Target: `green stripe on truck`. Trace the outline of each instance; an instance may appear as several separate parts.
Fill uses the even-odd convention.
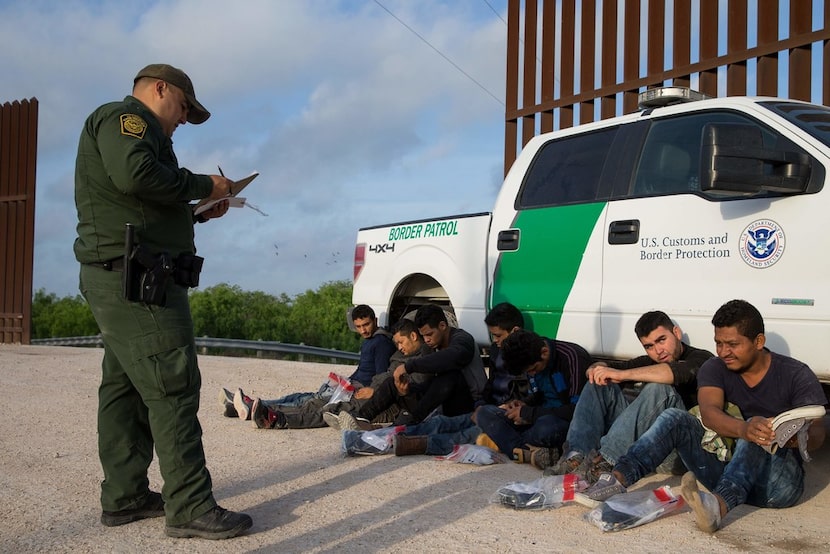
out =
[[[528,326],[543,336],[556,337],[563,311],[571,291],[588,242],[599,217],[607,203],[595,203],[525,210],[519,212],[513,228],[520,229],[519,250],[512,252],[501,252],[493,280],[492,306],[502,302],[510,302],[532,317],[532,322],[525,322]]]

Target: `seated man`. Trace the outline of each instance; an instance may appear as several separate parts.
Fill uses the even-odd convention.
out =
[[[528,383],[525,375],[516,376],[507,371],[500,350],[503,340],[512,333],[524,326],[524,319],[518,308],[508,303],[500,303],[493,307],[484,319],[493,341],[488,359],[488,378],[483,398],[477,403],[476,410],[480,406],[486,404],[500,405],[527,395]],[[404,431],[394,437],[394,453],[398,456],[423,454],[440,456],[451,453],[455,445],[475,443],[481,434],[481,429],[474,423],[474,414],[469,413],[456,416],[435,415],[418,424],[407,426]]]
[[[449,326],[443,308],[434,304],[420,306],[415,315],[414,322],[425,343],[434,350],[429,355],[409,360],[397,368],[393,374],[393,383],[378,389],[371,399],[352,416],[370,421],[379,413],[402,398],[412,395],[412,399],[405,399],[409,406],[395,421],[395,425],[407,425],[421,422],[438,407],[442,408],[444,414],[451,416],[471,412],[475,403],[482,398],[487,378],[475,340],[467,331]],[[416,380],[430,375],[429,383],[419,384]]]
[[[575,406],[585,382],[585,372],[593,360],[581,346],[571,343],[547,339],[527,330],[516,330],[502,342],[502,355],[508,371],[514,374],[525,373],[529,378],[531,395],[522,400],[515,400],[500,406],[482,406],[476,413],[477,424],[486,435],[498,445],[500,451],[519,461],[526,461],[541,469],[546,468],[558,458],[558,449],[564,440]]]
[[[356,391],[355,396],[356,401],[327,406],[322,418],[329,426],[336,429],[369,430],[381,425],[394,423],[403,411],[407,414],[414,401],[414,397],[398,390],[398,386],[392,377],[394,370],[408,360],[417,358],[433,353],[432,349],[426,345],[412,320],[404,318],[398,321],[393,327],[393,341],[398,349],[391,358],[388,372],[382,376],[376,376],[371,386]],[[351,413],[359,413],[362,407],[368,404],[380,406],[371,421],[362,418],[358,420]],[[425,375],[416,380],[420,384],[425,385],[431,376]]]
[[[350,382],[357,387],[369,386],[375,375],[385,375],[390,359],[396,349],[391,339],[391,333],[379,327],[373,309],[367,305],[358,305],[352,311],[351,316],[356,330],[364,340],[361,345],[358,366],[349,378]],[[254,400],[238,388],[234,395],[227,389],[221,388],[219,397],[225,417],[238,417],[245,420],[250,419]],[[270,406],[299,406],[312,399],[328,400],[335,390],[325,382],[317,392],[303,392],[293,393],[276,399],[261,401]]]
[[[338,417],[339,411],[358,410],[375,396],[375,391],[381,391],[393,382],[392,373],[400,364],[430,353],[431,349],[422,341],[412,322],[408,320],[402,320],[394,327],[393,338],[399,349],[390,358],[388,371],[374,376],[370,387],[364,387],[357,390],[349,401],[331,403],[329,398],[314,398],[299,406],[289,406],[277,405],[257,399],[253,403],[251,416],[255,426],[261,429],[272,429],[317,428],[333,424],[336,428],[340,428]],[[374,420],[379,423],[390,423],[398,414],[399,410],[397,406],[393,406],[379,413]]]
[[[566,439],[565,447],[568,452],[557,464],[548,470],[548,474],[577,473],[591,485],[603,471],[608,471],[633,442],[648,430],[663,410],[670,407],[689,409],[696,405],[696,377],[699,367],[712,356],[710,352],[692,347],[682,342],[682,332],[663,311],[651,311],[642,315],[635,325],[635,332],[647,355],[620,362],[597,362],[588,369],[588,382],[579,399]],[[628,400],[619,384],[623,382],[647,382],[633,401]]]
[[[621,492],[655,469],[662,459],[675,447],[689,471],[682,478],[682,495],[694,511],[699,529],[712,533],[717,530],[728,511],[744,503],[764,508],[784,508],[794,505],[802,495],[804,484],[804,470],[795,439],[771,455],[768,449],[774,436],[770,419],[785,411],[810,405],[823,406],[827,401],[821,386],[810,368],[797,360],[765,349],[764,323],[759,310],[744,300],[732,300],[719,308],[712,319],[717,356],[705,362],[698,373],[698,400],[702,421],[683,409],[671,408],[663,412],[654,424],[617,462],[612,472],[601,475],[596,484],[576,496],[580,504],[593,505]],[[703,449],[701,443],[705,431],[704,425],[722,437],[737,439],[730,462],[721,461],[716,454]],[[825,431],[822,418],[808,422],[808,450],[817,448],[823,443]],[[744,419],[735,418],[725,411],[727,402],[737,405]],[[698,491],[697,479],[712,493]]]

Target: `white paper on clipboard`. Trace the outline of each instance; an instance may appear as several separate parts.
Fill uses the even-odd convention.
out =
[[[241,191],[260,174],[255,171],[248,176],[235,182],[231,186],[231,194],[227,197],[212,200],[204,199],[194,206],[194,215],[198,215],[203,212],[210,209],[216,204],[224,200],[230,200],[230,207],[244,207],[246,199],[238,196]]]

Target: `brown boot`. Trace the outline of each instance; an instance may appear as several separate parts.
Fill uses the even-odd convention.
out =
[[[518,463],[528,463],[539,469],[543,470],[555,464],[558,460],[560,455],[558,450],[554,447],[549,448],[527,445],[523,448],[515,448],[513,451],[513,460]]]
[[[489,436],[482,432],[476,439],[475,445],[484,446],[489,448],[499,453],[499,447]]]
[[[393,438],[395,456],[420,455],[426,454],[427,444],[427,436],[410,436],[401,434],[397,434]]]
[[[559,450],[554,447],[530,447],[531,451],[529,463],[538,469],[544,470],[553,465],[558,461],[560,454]]]

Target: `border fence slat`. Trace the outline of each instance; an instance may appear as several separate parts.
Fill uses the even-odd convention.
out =
[[[555,77],[554,67],[556,56],[556,48],[555,39],[556,11],[554,2],[544,2],[542,14],[541,85],[541,98],[543,102],[553,101],[555,92]],[[552,110],[541,111],[541,120],[540,129],[542,133],[554,130],[554,119]]]
[[[616,29],[617,21],[617,2],[604,2],[602,6],[602,29],[611,28]],[[601,45],[601,59],[608,60],[617,60],[617,48],[616,31],[612,41],[610,35],[603,33]],[[600,100],[600,112],[603,119],[613,117],[616,111],[616,94],[603,95]],[[605,63],[601,65],[600,71],[601,75],[601,84],[603,88],[613,86],[616,82],[616,64]]]
[[[727,47],[728,53],[745,51],[747,47],[747,7],[746,0],[739,0],[728,3],[728,14]],[[745,95],[747,90],[746,83],[747,75],[745,58],[727,64],[727,77],[726,92],[728,96],[737,95]]]
[[[575,0],[563,0],[561,26],[562,30],[560,60],[561,69],[560,80],[560,97],[570,97],[574,96],[575,40]],[[572,102],[559,106],[560,118],[559,128],[571,128],[574,123],[573,105],[578,102]],[[560,102],[553,101],[551,109],[555,108]]]
[[[691,0],[675,0],[674,4],[672,49],[673,53],[672,60],[673,67],[681,67],[688,66],[691,61]],[[689,87],[691,83],[690,75],[686,74],[678,77],[674,79],[674,84],[678,86]]]
[[[580,44],[580,90],[593,90],[597,87],[594,80],[595,66],[595,51],[596,21],[595,2],[583,2],[581,11]],[[594,118],[594,98],[583,100],[580,104],[580,124],[591,122]]]
[[[759,56],[757,62],[757,94],[764,96],[778,96],[778,80],[779,52],[769,54]],[[758,19],[758,45],[765,46],[778,42],[778,28],[779,24],[778,9],[778,0],[765,0],[762,7],[767,13],[765,17]]]
[[[811,96],[811,68],[812,44],[804,44],[796,46],[789,51],[789,98],[809,101]],[[790,36],[797,36],[811,32],[812,8],[811,2],[801,1],[790,1]]]
[[[649,1],[648,5],[647,34],[647,61],[646,68],[649,75],[657,75],[663,73],[665,69],[665,61],[664,57],[665,43],[665,6],[664,2],[656,1]],[[658,84],[662,85],[662,82],[653,84]]]
[[[522,89],[522,97],[525,104],[535,102],[536,84],[536,40],[537,18],[537,5],[534,1],[527,5],[525,16],[524,59],[524,66],[523,71],[524,81]],[[535,135],[535,113],[524,117],[522,121],[522,145],[525,145]]]
[[[623,42],[624,46],[623,75],[624,83],[629,83],[639,78],[640,66],[639,62],[640,46],[640,0],[626,0],[624,19],[624,35]],[[637,107],[637,97],[638,91],[630,86],[624,86],[623,109],[625,113],[633,112]],[[604,59],[602,64],[606,65]]]

